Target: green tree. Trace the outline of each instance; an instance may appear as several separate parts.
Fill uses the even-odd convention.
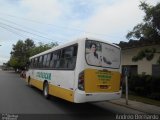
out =
[[[11,52],[10,60],[8,61],[8,65],[12,67],[16,70],[17,69],[25,69],[25,68],[27,65],[29,61],[29,57],[33,56],[34,55],[49,49],[58,45],[57,43],[52,43],[54,42],[47,44],[39,43],[39,45],[37,46],[35,45],[33,40],[29,39],[24,40],[26,41],[19,40],[15,45],[14,44]]]
[[[34,46],[35,48],[35,45],[33,41],[34,40],[28,39],[27,38],[24,42],[21,40],[19,40],[15,45],[14,44],[11,52],[11,56],[9,61],[9,65],[13,67],[15,69],[24,69],[29,59],[31,53],[30,52],[30,48],[31,50]]]
[[[140,9],[141,9],[145,12],[145,16],[144,17],[143,22],[135,26],[132,31],[129,32],[126,36],[127,39],[131,39],[133,38],[139,40],[142,38],[144,39],[151,40],[160,40],[160,21],[159,23],[160,19],[160,3],[159,3],[155,6],[151,6],[144,2],[141,2],[140,7],[139,5]]]
[[[145,12],[145,16],[144,17],[143,22],[135,26],[132,31],[128,32],[128,34],[126,36],[127,39],[135,39],[139,40],[141,39],[149,41],[159,41],[160,39],[160,3],[157,3],[157,5],[153,6],[150,5],[145,2],[141,2],[140,6],[139,6],[141,10],[143,10]],[[155,54],[156,50],[150,49],[151,50],[147,49],[143,49],[145,50],[140,51],[137,55],[132,58],[133,62],[134,61],[142,60],[144,57],[148,60],[152,60],[153,56],[154,58],[154,52]],[[156,62],[159,63],[159,61]]]
[[[29,58],[31,55],[31,48],[32,50],[35,46],[36,47],[33,40],[27,39],[24,41],[24,48],[26,53],[25,53],[27,58]]]
[[[59,46],[58,45],[58,43],[54,42],[56,43],[51,42],[51,43],[46,44],[39,42],[39,45],[35,47],[34,46],[31,50],[30,48],[30,54],[31,52],[30,56],[32,56],[47,50],[53,47]]]
[[[156,49],[154,48],[146,48],[146,49],[139,51],[137,55],[132,58],[132,61],[137,62],[139,60],[143,60],[141,59],[145,58],[147,58],[145,59],[149,61],[153,59],[154,55],[155,52],[156,54]]]

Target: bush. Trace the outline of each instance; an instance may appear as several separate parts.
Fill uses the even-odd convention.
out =
[[[160,100],[160,93],[150,93],[152,94],[148,97],[150,98],[158,100]]]
[[[144,88],[145,87],[135,87],[135,94],[136,92],[139,96],[140,95],[144,96],[145,93],[143,92],[145,91]]]
[[[160,78],[156,78],[152,76],[148,75],[135,75],[128,77],[128,85],[129,93],[134,93],[141,96],[148,97],[153,99],[157,99],[160,100]],[[123,85],[123,93],[125,93],[125,82]]]

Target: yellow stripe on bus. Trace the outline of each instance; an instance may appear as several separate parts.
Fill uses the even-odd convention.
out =
[[[71,102],[74,102],[74,92],[71,90],[66,89],[53,85],[49,84],[49,94],[63,99],[67,100]]]
[[[71,102],[74,102],[74,92],[71,90],[66,89],[50,84],[49,85],[49,94],[63,99],[67,100]],[[31,79],[30,83],[32,83],[30,84],[36,87],[41,90],[43,90],[43,81],[38,80],[34,79]]]
[[[34,79],[31,79],[30,81],[31,85],[32,85],[40,89],[41,90],[43,90],[43,81],[38,80]]]

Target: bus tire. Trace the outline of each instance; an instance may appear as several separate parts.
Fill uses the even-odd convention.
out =
[[[49,87],[48,82],[44,82],[43,89],[43,96],[47,99],[49,99]]]

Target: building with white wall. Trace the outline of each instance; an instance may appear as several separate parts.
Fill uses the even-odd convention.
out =
[[[159,60],[160,54],[160,40],[158,41],[141,40],[137,41],[135,40],[131,40],[128,42],[120,42],[119,45],[122,49],[122,54],[121,58],[122,68],[127,67],[129,69],[129,73],[130,75],[137,74],[144,74],[156,76],[160,76],[160,64],[157,63],[158,58]],[[154,48],[156,50],[154,54],[154,55],[153,59],[149,61],[145,58],[142,59],[135,62],[132,59],[135,55],[136,57],[140,50],[141,51],[147,49],[152,49]]]

